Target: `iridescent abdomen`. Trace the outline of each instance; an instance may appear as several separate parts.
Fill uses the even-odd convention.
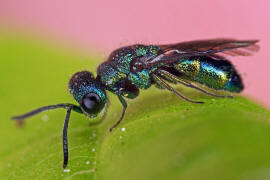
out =
[[[232,92],[240,92],[243,88],[243,86],[241,78],[237,73],[235,69],[231,63],[229,61],[225,60],[216,60],[211,58],[211,57],[202,56],[200,57],[191,57],[183,59],[182,59],[177,63],[174,64],[174,68],[182,73],[192,80],[198,82],[207,86],[213,89],[220,90],[224,90]]]

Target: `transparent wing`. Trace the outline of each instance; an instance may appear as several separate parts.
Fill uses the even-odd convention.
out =
[[[167,45],[162,45],[160,46],[161,48],[164,52],[175,49],[181,51],[188,53],[207,53],[205,54],[223,52],[224,54],[237,55],[245,56],[250,55],[259,50],[259,46],[255,44],[259,41],[257,40],[245,40],[225,39],[208,39],[210,40],[205,40],[191,41],[173,44]]]
[[[164,52],[155,58],[151,59],[145,62],[147,66],[156,64],[161,63],[169,64],[179,60],[179,58],[195,56],[212,56],[217,59],[225,57],[227,60],[228,56],[247,56],[251,55],[259,50],[259,46],[256,44],[259,40],[245,40],[225,39],[212,39],[208,40],[202,40],[185,42],[173,44],[165,45],[160,45],[161,49]]]

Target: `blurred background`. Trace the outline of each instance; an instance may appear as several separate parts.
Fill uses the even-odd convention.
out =
[[[199,0],[84,0],[0,0],[0,179],[129,179],[152,180],[162,179],[253,180],[270,179],[270,110],[270,86],[269,82],[270,52],[270,0],[264,0]],[[23,128],[19,128],[9,117],[49,104],[66,102],[76,103],[68,91],[67,84],[71,75],[82,70],[89,70],[95,73],[95,68],[115,49],[121,46],[138,43],[149,44],[161,44],[220,37],[225,38],[250,39],[259,39],[260,51],[252,57],[235,57],[230,59],[243,77],[246,88],[241,96],[236,96],[234,100],[228,99],[216,99],[189,89],[184,89],[185,95],[195,100],[201,100],[207,102],[203,106],[179,100],[171,93],[153,88],[142,92],[139,97],[128,102],[129,107],[123,122],[110,134],[108,130],[120,116],[121,106],[116,97],[108,93],[111,103],[106,120],[98,126],[89,126],[89,120],[97,121],[101,118],[89,119],[80,114],[72,113],[68,132],[69,136],[69,164],[65,172],[62,167],[62,127],[66,111],[60,109],[40,114],[28,119]],[[263,104],[266,108],[259,105]]]
[[[250,57],[237,57],[232,60],[244,78],[246,87],[244,94],[251,96],[269,107],[270,105],[270,86],[268,76],[270,61],[269,62],[270,54],[268,50],[270,46],[270,20],[270,1],[266,0],[249,1],[243,0],[228,0],[224,1],[208,0],[199,1],[195,0],[184,1],[174,0],[138,0],[134,1],[118,0],[111,1],[97,0],[81,0],[77,1],[69,0],[48,0],[44,1],[38,0],[0,0],[0,24],[3,29],[27,33],[38,39],[40,37],[45,37],[66,46],[71,46],[85,52],[94,52],[102,54],[103,58],[100,58],[100,62],[105,60],[109,53],[120,46],[138,43],[152,44],[167,43],[173,43],[183,41],[199,39],[223,37],[242,39],[259,39],[261,48],[257,55]]]

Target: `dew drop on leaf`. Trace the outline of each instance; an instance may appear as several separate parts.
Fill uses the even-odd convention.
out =
[[[64,169],[63,171],[67,173],[71,172],[70,171],[70,169]]]
[[[44,115],[43,115],[41,119],[42,119],[43,122],[47,122],[49,119],[48,115],[46,114]]]

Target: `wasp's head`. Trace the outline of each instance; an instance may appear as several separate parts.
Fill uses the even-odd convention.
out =
[[[78,72],[73,75],[69,82],[69,91],[80,105],[81,108],[85,115],[89,117],[96,117],[100,111],[104,108],[106,101],[106,93],[102,85],[94,78],[93,74],[87,71],[81,71],[83,72]]]

